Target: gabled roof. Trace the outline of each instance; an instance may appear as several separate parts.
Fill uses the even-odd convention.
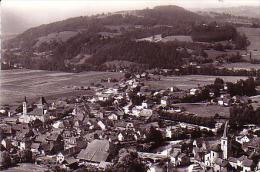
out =
[[[233,157],[229,157],[228,160],[230,162],[237,163],[237,158]]]
[[[95,162],[107,161],[106,160],[109,154],[109,141],[107,140],[96,140],[98,139],[94,140],[88,145],[86,149],[82,150],[78,155],[77,158],[83,160]]]
[[[66,157],[64,161],[66,161],[66,164],[70,165],[73,164],[77,163],[77,159],[76,159],[73,157]]]
[[[247,158],[242,161],[242,165],[248,167],[252,167],[253,165],[253,160],[251,160]]]

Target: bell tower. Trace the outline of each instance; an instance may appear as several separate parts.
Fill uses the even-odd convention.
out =
[[[228,138],[227,134],[228,126],[228,122],[227,120],[225,124],[223,136],[221,138],[221,149],[223,153],[223,159],[228,159]]]
[[[23,115],[27,115],[27,100],[25,96],[23,103],[23,112],[22,113]]]

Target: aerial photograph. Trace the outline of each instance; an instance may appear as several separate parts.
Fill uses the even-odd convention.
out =
[[[0,171],[7,172],[181,172],[260,172],[260,0],[1,0],[0,5],[0,150]]]

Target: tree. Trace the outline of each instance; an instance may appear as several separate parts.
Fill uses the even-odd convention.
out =
[[[1,151],[0,154],[0,170],[2,168],[6,168],[10,166],[11,164],[11,159],[9,153],[6,151]]]
[[[150,129],[150,130],[147,136],[147,141],[152,142],[156,143],[155,144],[155,145],[159,145],[162,144],[162,143],[164,139],[163,140],[163,136],[161,132],[162,131],[157,130],[155,127],[151,126]]]
[[[147,167],[142,161],[139,157],[137,152],[135,151],[137,150],[130,149],[126,149],[124,148],[120,150],[119,153],[117,161],[109,171],[126,172],[145,172],[147,171]]]
[[[21,162],[32,162],[32,154],[31,150],[27,149],[23,150],[19,152],[19,157]]]
[[[250,43],[247,38],[245,34],[242,34],[242,35],[237,32],[237,33],[235,37],[235,41],[236,49],[246,49],[249,44],[250,46]]]
[[[216,78],[214,82],[214,85],[223,85],[224,83],[223,79],[219,78]]]

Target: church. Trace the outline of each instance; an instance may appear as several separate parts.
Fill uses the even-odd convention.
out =
[[[19,118],[19,122],[24,123],[30,123],[30,122],[35,120],[38,119],[43,122],[46,122],[49,118],[48,108],[48,104],[44,97],[40,97],[40,99],[34,105],[34,107],[32,111],[28,112],[28,103],[26,97],[25,98],[23,102],[22,114]]]
[[[223,134],[220,140],[208,140],[200,139],[194,140],[193,145],[193,151],[195,162],[199,164],[206,170],[211,169],[216,172],[220,172],[237,171],[238,167],[242,171],[251,171],[253,167],[252,160],[241,154],[243,152],[241,149],[241,144],[236,141],[228,136],[228,121],[225,122]]]

